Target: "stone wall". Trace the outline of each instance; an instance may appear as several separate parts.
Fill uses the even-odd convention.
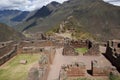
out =
[[[92,43],[91,46],[91,48],[89,48],[88,52],[85,53],[85,55],[100,55],[100,53],[99,44],[97,43]]]
[[[53,41],[45,40],[36,40],[38,41],[34,40],[30,40],[32,41],[24,41],[19,43],[18,49],[18,53],[24,53],[22,52],[33,53],[37,53],[41,52],[41,51],[43,47],[54,46],[55,45]]]
[[[13,46],[11,50],[10,50],[2,56],[0,58],[0,65],[4,64],[4,63],[13,57],[17,54],[16,51],[17,51],[17,47],[15,46],[14,48]]]
[[[66,44],[67,45],[64,45],[63,53],[62,54],[66,56],[77,56],[79,54],[75,52],[74,48]]]
[[[47,80],[48,75],[49,73],[50,67],[38,68],[36,67],[34,68],[35,67],[31,68],[28,74],[28,80]]]
[[[87,55],[100,55],[99,44],[98,43],[87,40],[83,40],[75,41],[71,40],[73,41],[68,41],[68,42],[64,44],[63,55],[77,55],[79,54],[75,52],[75,48],[88,48],[88,51],[84,54]]]
[[[14,43],[10,41],[8,42],[3,42],[1,43],[0,52],[0,57],[1,57],[6,54],[11,50],[12,50]]]
[[[66,78],[72,77],[76,77],[85,76],[86,74],[86,65],[85,67],[84,63],[74,63],[76,64],[66,65],[62,66],[60,72],[60,78],[59,76],[60,79],[58,80],[64,80]]]
[[[112,68],[110,67],[104,66],[100,66],[100,63],[99,65],[98,61],[95,60],[91,62],[93,63],[91,64],[92,68],[92,75],[95,76],[107,76],[111,73],[109,72],[112,72]]]
[[[55,56],[56,51],[55,47],[47,47],[43,50],[46,50],[44,51],[46,55],[47,55],[49,59],[49,63],[52,64]]]
[[[70,46],[74,47],[75,48],[81,48],[86,47],[87,49],[89,45],[89,41],[87,40],[79,40],[77,41],[73,40],[71,41],[70,42]]]
[[[44,50],[45,53],[41,54],[41,57],[39,61],[39,67],[35,67],[34,69],[34,67],[30,69],[28,76],[28,80],[47,80],[48,75],[50,70],[50,65],[52,64],[55,54],[55,50],[56,52],[55,48],[50,47],[46,47]]]
[[[87,40],[79,40],[77,41],[73,40],[69,40],[67,41],[66,41],[65,45],[64,43],[63,55],[68,55],[66,56],[70,55],[71,56],[77,55],[79,54],[75,52],[75,48],[89,48],[89,41]]]
[[[120,71],[120,50],[119,43],[120,45],[120,40],[111,40],[107,42],[107,47],[106,51],[105,56],[112,64],[114,66],[118,69],[119,73]]]

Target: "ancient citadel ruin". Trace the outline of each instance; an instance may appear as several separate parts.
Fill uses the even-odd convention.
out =
[[[69,63],[64,64],[60,65],[59,73],[59,77],[56,79],[63,80],[67,78],[86,77],[90,76],[95,77],[100,77],[107,76],[111,73],[118,73],[119,75],[118,71],[120,71],[120,63],[119,65],[120,59],[120,41],[118,40],[111,40],[107,42],[106,53],[104,53],[104,57],[101,53],[99,49],[100,44],[96,42],[88,40],[73,40],[62,38],[62,42],[60,37],[60,39],[59,40],[53,39],[55,40],[48,38],[50,39],[45,38],[42,40],[37,40],[39,39],[33,40],[25,40],[18,43],[11,41],[5,42],[1,42],[0,45],[0,65],[4,64],[6,62],[10,59],[18,54],[38,54],[42,55],[41,59],[37,62],[39,62],[37,67],[32,67],[28,73],[29,74],[28,79],[29,80],[35,80],[33,79],[42,80],[51,80],[49,74],[50,76],[51,70],[51,66],[54,65],[54,61],[58,53],[56,51],[59,49],[61,49],[61,57],[70,59],[71,60],[68,60]],[[89,50],[83,55],[79,55],[76,51],[75,53],[75,48],[82,48],[85,47]],[[82,57],[87,58],[91,55],[91,59],[90,60],[85,62],[84,60],[80,61],[78,60]],[[108,60],[107,59],[112,63],[112,65],[108,65],[103,62]],[[36,76],[34,76],[35,71],[37,71],[40,73]],[[73,58],[74,57],[78,59],[73,61],[69,58]],[[97,58],[92,58],[95,56]],[[89,62],[89,64],[86,63]]]

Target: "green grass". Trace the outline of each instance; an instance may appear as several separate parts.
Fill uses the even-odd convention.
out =
[[[0,80],[27,80],[28,72],[31,67],[36,63],[37,63],[38,59],[39,61],[40,55],[38,54],[32,54],[34,55],[28,54],[20,54],[16,56],[11,60],[9,61],[5,64],[0,67]],[[25,65],[19,63],[20,60],[27,60],[27,64],[23,64]]]
[[[86,48],[75,48],[75,52],[79,53],[80,54],[84,54],[89,50]]]
[[[112,74],[109,75],[109,80],[120,80],[120,76]]]

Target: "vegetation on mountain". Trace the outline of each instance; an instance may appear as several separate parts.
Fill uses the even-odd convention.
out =
[[[20,39],[25,37],[20,33],[16,31],[12,28],[7,26],[7,25],[0,23],[0,41],[4,41],[13,40],[20,40]]]
[[[100,0],[70,0],[68,1],[67,1],[62,4],[60,4],[56,6],[52,4],[48,4],[53,6],[52,7],[52,9],[49,5],[45,6],[39,10],[34,14],[36,16],[31,16],[27,18],[27,21],[25,21],[21,24],[18,25],[17,29],[21,31],[33,32],[40,31],[45,32],[52,29],[50,28],[52,28],[55,30],[57,29],[53,28],[56,26],[58,29],[58,27],[63,21],[67,20],[68,17],[73,16],[74,20],[72,20],[72,24],[70,21],[69,25],[70,25],[75,28],[76,28],[77,32],[77,33],[72,34],[78,38],[81,37],[85,38],[90,36],[90,38],[92,37],[96,39],[106,41],[104,40],[112,39],[114,38],[119,39],[120,31],[119,32],[120,26],[120,7],[111,5],[112,4],[105,3],[104,1]],[[36,17],[39,11],[46,12],[45,8],[46,9],[48,10],[46,11],[50,13],[49,14],[45,13],[48,15],[43,16],[39,14],[40,15]],[[36,23],[35,25],[31,26],[30,25],[34,23]],[[67,28],[70,26],[66,27]],[[80,35],[83,34],[82,36]]]

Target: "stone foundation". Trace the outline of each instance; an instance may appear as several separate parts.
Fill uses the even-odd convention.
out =
[[[65,78],[72,77],[76,77],[85,76],[86,74],[86,68],[84,64],[85,63],[74,63],[76,64],[66,65],[62,66],[60,72],[60,79],[58,80],[64,80]]]

